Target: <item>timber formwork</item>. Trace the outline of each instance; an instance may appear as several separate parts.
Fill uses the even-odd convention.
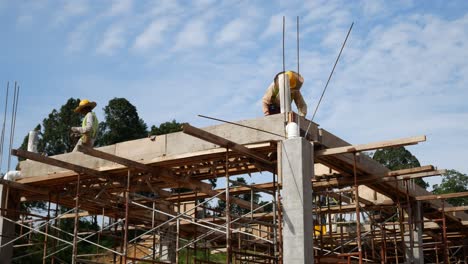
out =
[[[361,152],[383,148],[416,144],[425,140],[425,136],[361,145],[351,145],[338,137],[301,117],[290,113],[237,122],[241,125],[225,124],[199,129],[186,124],[181,132],[120,143],[95,149],[81,147],[78,152],[48,157],[20,150],[13,150],[13,154],[28,159],[20,163],[22,177],[14,181],[3,180],[2,220],[15,225],[15,233],[8,236],[9,242],[0,245],[3,250],[13,246],[14,252],[13,263],[19,263],[31,254],[41,257],[45,263],[283,263],[282,249],[289,246],[282,243],[281,185],[283,180],[279,159],[282,141],[286,138],[285,124],[292,119],[299,124],[301,136],[314,143],[315,175],[310,175],[313,189],[314,249],[315,263],[460,263],[467,260],[467,233],[468,217],[465,213],[466,207],[454,207],[445,202],[447,198],[468,196],[464,193],[435,196],[413,183],[413,179],[438,175],[444,172],[432,166],[390,171]],[[250,174],[254,183],[259,172],[270,181],[257,184],[245,184],[235,181],[232,176]],[[23,204],[37,201],[45,202],[46,207],[40,214],[25,210]],[[261,192],[268,202],[261,205],[241,199],[239,195],[252,196]],[[222,179],[227,183],[224,188],[214,189],[207,183],[208,179]],[[98,224],[94,231],[80,225],[80,218],[92,219]],[[73,221],[73,231],[61,228],[60,221]],[[71,256],[64,260],[58,257],[60,252],[71,249]],[[85,246],[94,248],[94,254],[79,252]],[[209,257],[218,252],[224,257],[222,261]],[[226,206],[223,210],[216,209],[214,205],[219,201]],[[114,240],[111,245],[102,243],[106,237]],[[39,248],[39,250],[23,252],[25,247]]]

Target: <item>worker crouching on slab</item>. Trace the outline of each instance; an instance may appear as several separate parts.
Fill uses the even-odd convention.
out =
[[[96,103],[85,99],[80,101],[79,106],[73,111],[85,115],[83,119],[81,127],[72,127],[71,130],[73,133],[81,135],[81,136],[73,151],[76,152],[79,145],[83,145],[89,147],[93,147],[97,135],[99,123],[95,113],[91,111],[96,107]]]
[[[307,106],[300,91],[304,81],[303,77],[299,74],[293,71],[286,71],[285,73],[281,72],[276,75],[273,82],[271,83],[262,99],[263,111],[265,116],[275,114],[287,112],[291,111],[291,100],[293,100],[298,108],[299,115],[306,116],[307,112]],[[288,89],[291,93],[287,93]]]

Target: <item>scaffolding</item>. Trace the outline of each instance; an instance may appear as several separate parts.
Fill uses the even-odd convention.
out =
[[[43,263],[283,263],[283,248],[289,247],[282,242],[283,222],[281,193],[283,178],[279,159],[284,132],[284,120],[282,115],[249,122],[277,135],[260,132],[248,140],[241,140],[245,136],[231,124],[203,130],[186,125],[175,141],[189,145],[187,139],[197,137],[200,149],[170,154],[167,148],[171,145],[170,135],[166,136],[164,155],[159,156],[150,151],[150,158],[142,159],[135,149],[149,143],[149,139],[126,143],[131,146],[130,154],[118,155],[117,147],[97,149],[81,147],[78,153],[66,154],[62,157],[48,157],[22,150],[13,150],[14,155],[28,159],[20,165],[28,176],[16,181],[1,180],[3,196],[1,210],[3,222],[14,226],[13,233],[2,232],[5,241],[0,248],[14,247],[13,263],[18,263],[32,255],[42,256]],[[415,144],[426,139],[421,137],[352,146],[312,123],[293,115],[300,125],[303,137],[314,143],[316,172],[311,179],[313,192],[314,244],[315,263],[462,263],[467,261],[467,207],[452,207],[444,200],[454,197],[467,197],[468,193],[436,195],[421,191],[412,179],[437,175],[445,172],[430,166],[394,171],[389,171],[360,153],[374,149]],[[258,173],[271,177],[271,181],[257,184],[245,184],[231,179],[235,175]],[[24,204],[38,201],[45,202],[45,209],[40,213],[28,211]],[[215,190],[204,179],[225,179],[225,187]],[[255,203],[253,197],[260,192],[269,200],[261,205]],[[221,211],[212,205],[222,200],[226,207]],[[258,125],[265,120],[265,124],[274,122],[274,129]],[[250,197],[249,202],[238,197],[242,194]],[[305,128],[312,125],[310,133],[304,134]],[[63,259],[63,252],[69,252],[68,259]],[[421,260],[415,260],[419,250]],[[220,133],[221,127],[230,132]],[[72,221],[73,230],[66,223]],[[92,224],[83,225],[83,219]]]

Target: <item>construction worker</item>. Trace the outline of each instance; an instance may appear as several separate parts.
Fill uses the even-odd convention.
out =
[[[275,77],[273,82],[271,83],[262,99],[263,113],[264,111],[265,116],[280,113],[280,89],[279,76],[283,74],[283,72],[279,72]],[[289,78],[289,85],[291,94],[291,98],[295,103],[298,109],[299,115],[306,116],[307,112],[307,106],[300,92],[300,88],[301,88],[304,81],[303,77],[299,74],[293,71],[286,71],[283,77],[287,77],[286,82]]]
[[[73,151],[77,151],[78,145],[82,145],[90,147],[93,147],[97,135],[98,129],[98,124],[99,126],[98,120],[95,114],[92,110],[96,107],[96,103],[85,99],[80,101],[79,106],[73,111],[85,115],[83,119],[81,127],[72,127],[71,130],[73,133],[81,135],[79,140]]]

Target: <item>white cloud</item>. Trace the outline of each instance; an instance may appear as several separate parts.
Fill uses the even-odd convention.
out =
[[[187,49],[194,47],[200,47],[207,43],[208,38],[206,30],[207,26],[204,20],[199,19],[197,20],[189,21],[184,27],[181,32],[179,32],[176,39],[175,50]]]
[[[225,25],[217,35],[216,39],[216,43],[220,45],[228,44],[234,42],[238,41],[242,42],[247,40],[245,38],[249,31],[250,33],[250,28],[252,25],[247,19],[243,18],[237,18]]]
[[[34,24],[34,20],[37,18],[39,13],[44,10],[48,6],[49,2],[48,0],[39,0],[35,1],[19,2],[19,8],[18,15],[16,19],[16,22],[18,26],[23,27],[30,26]]]
[[[64,23],[69,19],[73,17],[85,15],[89,10],[88,0],[78,0],[76,1],[66,1],[62,7],[58,10],[55,16],[55,20],[52,25],[59,25]]]
[[[174,15],[183,12],[183,8],[176,2],[178,1],[170,0],[158,0],[160,1],[155,1],[153,2],[151,7],[148,8],[148,11],[146,15],[150,16],[152,18],[160,16]]]
[[[193,0],[193,5],[197,8],[208,8],[214,5],[217,1],[218,0],[195,0],[194,2]]]
[[[116,24],[112,26],[104,33],[103,39],[97,48],[96,52],[99,54],[108,55],[113,55],[116,50],[123,47],[124,46],[126,42],[125,37],[125,27],[120,24]]]
[[[164,33],[168,31],[171,24],[170,20],[166,18],[162,18],[154,21],[140,34],[137,37],[135,41],[133,46],[134,50],[139,51],[144,51],[150,48],[154,47],[163,42],[164,37]]]
[[[76,27],[68,36],[66,50],[69,52],[76,52],[80,51],[85,48],[88,39],[90,34],[91,22],[84,22]]]
[[[265,31],[261,34],[261,38],[267,38],[273,36],[282,36],[283,26],[283,14],[277,14],[272,16],[271,16],[267,27]],[[285,17],[285,31],[288,32],[292,32],[293,29],[296,30],[296,21],[293,21],[292,17],[286,16]]]
[[[466,29],[468,25],[468,15],[455,20],[448,20],[433,16],[418,16],[400,17],[388,26],[381,26],[364,36],[355,36],[365,38],[359,42],[349,41],[319,111],[318,121],[323,126],[339,136],[347,137],[351,142],[360,143],[424,134],[429,135],[429,142],[423,144],[416,155],[423,164],[432,164],[447,168],[453,168],[466,171],[461,164],[453,161],[453,156],[463,156],[464,149],[468,148],[468,142],[462,138],[468,130],[468,126],[463,120],[468,120],[468,108],[466,104],[468,80],[466,76],[468,69],[468,33]],[[347,58],[349,50],[353,52],[351,61]],[[459,142],[451,145],[447,142]]]
[[[133,0],[114,0],[116,1],[112,1],[112,4],[109,10],[106,14],[108,16],[116,16],[124,14],[130,12],[132,9],[133,4]]]
[[[362,0],[361,3],[362,8],[364,15],[368,16],[381,15],[385,10],[386,9],[385,2],[384,0]]]

